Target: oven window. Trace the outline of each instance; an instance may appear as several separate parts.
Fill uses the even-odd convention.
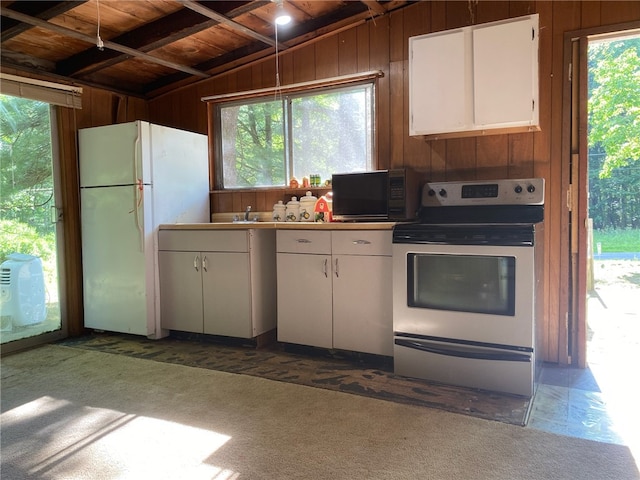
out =
[[[513,316],[515,312],[515,257],[497,256],[430,254],[410,253],[407,258],[408,288],[408,305],[413,307]]]

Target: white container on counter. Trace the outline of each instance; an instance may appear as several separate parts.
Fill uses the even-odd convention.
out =
[[[300,211],[300,202],[298,201],[296,196],[293,196],[291,200],[287,203],[286,208],[286,221],[290,222],[294,222],[299,221]]]
[[[286,221],[286,206],[281,199],[278,203],[274,204],[273,208],[272,219],[275,222],[282,222]]]
[[[301,222],[313,222],[315,218],[315,212],[314,212],[316,201],[317,203],[317,197],[313,196],[311,191],[307,191],[305,196],[301,197],[300,202],[300,213],[299,217]]]

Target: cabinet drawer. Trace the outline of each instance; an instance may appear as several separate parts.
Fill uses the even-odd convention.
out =
[[[291,230],[278,230],[276,233],[276,246],[277,252],[296,253],[325,254],[331,254],[331,231]]]
[[[368,231],[348,230],[350,231],[336,231],[332,232],[332,254],[362,255],[372,255],[391,256],[392,248],[392,230]]]
[[[236,252],[248,252],[248,238],[249,232],[246,230],[237,230],[232,231],[228,230],[221,231],[191,230],[160,230],[158,234],[159,250],[186,251]]]

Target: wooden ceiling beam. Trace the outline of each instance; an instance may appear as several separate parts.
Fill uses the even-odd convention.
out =
[[[329,14],[322,17],[310,20],[300,25],[293,26],[283,31],[282,40],[288,42],[287,47],[291,48],[299,43],[304,43],[322,34],[321,30],[335,22],[345,23],[351,18],[361,21],[368,9],[364,3],[358,2],[349,2],[347,6],[341,9],[338,14]],[[196,65],[198,69],[212,73],[224,66],[231,66],[236,67],[242,64],[242,59],[266,56],[272,54],[259,44],[254,43]],[[156,91],[160,91],[167,86],[188,80],[188,76],[180,72],[175,73],[159,79],[148,85],[148,94]]]
[[[54,32],[84,41],[90,44],[95,44],[95,38],[77,31],[56,25],[49,22],[25,15],[10,9],[0,7],[0,14],[18,21],[42,28],[54,31]],[[111,41],[104,41],[104,47],[113,50],[135,57],[142,58],[150,62],[162,65],[175,70],[184,72],[202,78],[207,78],[211,75],[188,66],[182,65],[156,57],[147,54],[135,49],[121,45]]]
[[[160,19],[149,23],[111,39],[114,42],[147,53],[198,33],[220,23],[189,9],[185,8]],[[59,62],[58,66],[60,75],[71,75],[78,74],[87,75],[129,59],[130,55],[124,55],[115,51],[106,51],[97,56],[94,48],[79,53]],[[230,15],[238,15],[246,12],[251,2],[215,2],[220,11]],[[251,10],[258,7],[251,5]]]
[[[29,1],[15,2],[11,4],[12,10],[43,20],[48,20],[75,8],[87,1],[87,0],[77,1],[60,1],[56,2],[46,1]],[[0,41],[4,42],[33,27],[30,25],[7,17],[6,19],[2,19]]]
[[[137,29],[130,31],[111,39],[112,42],[146,53],[182,39],[218,24],[190,10],[184,9],[173,13],[159,20],[145,25]],[[81,74],[86,75],[127,60],[132,57],[115,50],[106,50],[98,54],[93,47],[58,62],[58,73],[65,75]]]
[[[381,4],[376,0],[361,0],[361,2],[367,6],[376,16],[383,15],[387,13],[387,9]]]
[[[263,35],[238,23],[227,17],[193,0],[176,0],[180,3],[190,9],[229,27],[244,34],[249,37],[271,46],[275,46],[275,40],[269,37]],[[285,49],[287,47],[283,45],[279,45],[279,48]]]

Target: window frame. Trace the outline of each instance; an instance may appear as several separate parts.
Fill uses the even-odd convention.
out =
[[[371,147],[372,151],[371,168],[375,169],[378,165],[377,150],[377,79],[383,76],[383,71],[371,71],[362,73],[283,86],[277,89],[270,88],[202,97],[202,101],[208,103],[209,131],[213,158],[211,162],[214,190],[219,191],[225,190],[230,191],[277,189],[286,188],[288,185],[281,185],[246,187],[226,187],[223,183],[223,170],[221,126],[221,108],[227,105],[267,101],[272,101],[275,96],[284,101],[288,101],[288,97],[298,97],[342,90],[360,85],[371,84],[372,92],[372,98],[371,113],[372,117],[371,136]],[[290,171],[291,147],[287,143],[284,160],[288,178]],[[285,129],[291,129],[287,118],[285,118]],[[285,133],[290,138],[290,130]]]

